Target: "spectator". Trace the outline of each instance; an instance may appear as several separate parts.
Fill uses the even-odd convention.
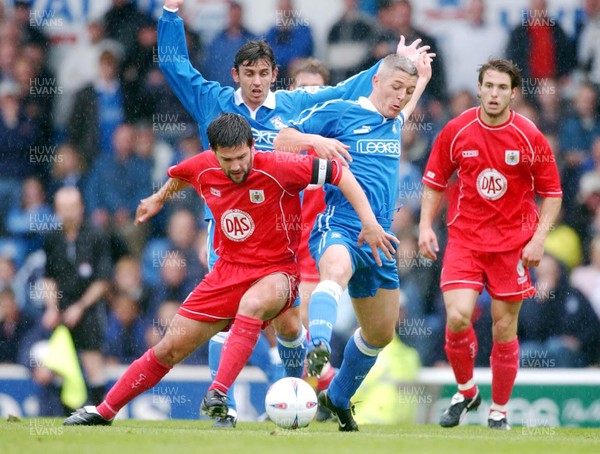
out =
[[[36,141],[30,144],[33,146],[49,147],[52,142],[53,137],[52,110],[55,97],[61,93],[62,89],[56,83],[56,79],[50,74],[43,74],[39,73],[33,61],[25,55],[21,54],[15,59],[13,72],[15,81],[20,86],[21,103],[21,107],[25,115],[36,123],[39,129],[40,134]]]
[[[415,227],[409,231],[398,232],[398,238],[400,242],[396,247],[396,258],[398,265],[398,271],[403,300],[402,312],[404,317],[400,322],[400,329],[398,333],[403,343],[416,349],[424,365],[432,365],[440,356],[437,350],[440,345],[439,340],[444,329],[443,316],[435,310],[435,300],[439,298],[438,286],[430,284],[435,282],[439,273],[439,265],[435,262],[426,259],[419,255],[418,240]]]
[[[271,47],[277,58],[280,76],[289,77],[288,70],[289,65],[296,59],[313,56],[313,40],[311,30],[307,24],[307,20],[301,17],[298,10],[294,8],[293,0],[278,0],[276,14],[276,24],[265,34],[265,40]]]
[[[151,125],[144,123],[136,125],[135,132],[135,154],[141,159],[148,160],[152,169],[152,175],[151,175],[153,187],[158,190],[166,180],[167,176],[167,170],[173,160],[173,149],[165,142],[161,140],[157,140],[156,134]]]
[[[590,302],[597,316],[600,318],[600,235],[596,235],[591,243],[590,250],[590,261],[589,265],[576,267],[572,272],[570,279],[570,284],[584,295]]]
[[[569,75],[576,65],[576,55],[574,46],[561,27],[554,18],[549,17],[546,0],[530,0],[528,11],[523,11],[523,16],[520,24],[516,26],[510,34],[506,52],[507,58],[515,63],[522,70],[523,81],[538,81],[542,79],[553,78],[560,79]]]
[[[184,301],[190,293],[202,279],[198,278],[195,282],[188,278],[186,271],[187,264],[185,259],[183,253],[177,250],[168,250],[158,254],[154,260],[154,265],[159,269],[160,275],[160,279],[158,283],[153,289],[151,300],[150,314],[156,314],[159,306],[163,301],[167,300]]]
[[[17,363],[18,359],[18,355],[26,335],[33,325],[33,321],[24,315],[17,304],[14,292],[9,288],[0,289],[0,363]]]
[[[553,133],[557,133],[560,129],[564,122],[564,116],[563,112],[567,109],[562,104],[562,97],[559,85],[557,79],[548,78],[538,89],[534,90],[535,94],[535,101],[538,107],[538,121],[537,125],[544,134]],[[558,154],[558,148],[553,148],[553,151]]]
[[[292,64],[291,64],[289,69],[290,83],[287,90],[294,90],[298,88],[308,87],[323,86],[329,85],[330,81],[330,73],[327,67],[318,60],[313,58],[298,59]]]
[[[171,255],[178,251],[181,256],[186,288],[190,286],[195,287],[202,279],[207,271],[206,267],[200,263],[199,257],[201,248],[199,244],[198,225],[196,218],[193,213],[184,209],[172,213],[168,223],[167,238],[160,238],[148,242],[144,251],[143,274],[144,280],[151,285],[155,285],[159,283],[163,265],[168,262],[173,262]],[[172,298],[179,301],[184,299]]]
[[[19,308],[23,308],[24,290],[16,285],[15,278],[17,270],[15,261],[8,256],[2,255],[0,258],[0,290],[10,290],[13,292],[13,296]]]
[[[49,195],[53,198],[55,193],[62,187],[73,186],[82,192],[85,186],[86,168],[81,153],[76,150],[72,144],[64,143],[56,149],[56,158],[54,161],[51,172],[49,184]]]
[[[148,17],[137,9],[136,2],[129,0],[112,0],[112,6],[104,16],[104,20],[107,37],[115,40],[122,45],[125,55],[129,55],[135,46],[136,36],[141,24],[148,20]]]
[[[597,115],[598,102],[595,90],[591,84],[583,84],[578,89],[574,99],[574,114],[565,120],[559,132],[560,155],[564,161],[564,166],[562,178],[564,191],[565,215],[571,216],[575,201],[575,196],[579,181],[583,172],[591,168],[592,158],[591,153],[593,140],[600,135],[600,121]]]
[[[145,87],[152,84],[152,80],[157,77],[162,80],[160,71],[154,60],[154,55],[156,54],[157,38],[156,22],[148,17],[141,21],[136,33],[137,38],[131,50],[125,57],[121,70],[121,79],[124,96],[125,117],[128,122],[150,121],[155,110],[155,106],[158,101],[155,92],[149,92]]]
[[[27,251],[31,252],[36,249],[42,247],[44,235],[48,230],[48,225],[53,224],[52,210],[46,202],[46,197],[41,181],[36,177],[28,177],[23,183],[21,193],[21,203],[17,206],[13,207],[8,213],[6,221],[7,229],[8,233],[14,237],[22,239],[27,242]]]
[[[48,40],[42,31],[43,27],[41,26],[36,27],[32,26],[30,10],[31,0],[15,0],[14,3],[13,17],[20,30],[21,43],[32,42],[42,46],[43,49],[48,50]]]
[[[70,140],[76,148],[82,152],[85,159],[86,166],[90,169],[99,155],[109,155],[112,149],[111,144],[111,139],[117,128],[123,121],[125,117],[123,95],[121,85],[117,77],[118,71],[118,57],[112,50],[104,50],[101,54],[99,60],[99,68],[97,77],[93,83],[88,85],[76,93],[73,109],[68,125],[68,135]]]
[[[583,251],[587,253],[590,249],[591,240],[596,234],[600,233],[600,172],[595,170],[583,175],[579,182],[579,190],[577,196],[577,201],[572,215],[564,217],[565,221],[574,229],[581,240]],[[595,148],[600,157],[600,136],[595,143]],[[586,262],[590,259],[586,254]]]
[[[519,319],[519,329],[522,341],[521,346],[521,367],[585,367],[597,360],[600,342],[600,322],[589,302],[582,293],[569,285],[567,274],[557,259],[549,255],[544,255],[538,267],[533,269],[537,293],[533,299],[523,304]]]
[[[134,150],[135,131],[133,127],[122,123],[116,129],[113,136],[114,153],[99,158],[91,170],[86,187],[86,203],[93,225],[108,232],[111,228],[119,235],[126,239],[130,250],[135,255],[139,255],[145,241],[146,229],[133,228],[133,217],[137,204],[152,186],[151,179],[151,164],[135,155]]]
[[[485,21],[486,11],[485,0],[468,0],[465,12],[465,20],[454,20],[448,28],[440,33],[439,38],[440,47],[443,53],[445,65],[444,69],[447,80],[448,93],[451,97],[460,90],[466,90],[473,96],[477,95],[476,86],[471,82],[477,73],[480,63],[487,60],[491,56],[499,57],[503,56],[508,38],[506,31],[500,26]],[[476,36],[477,45],[473,45],[473,41]]]
[[[14,63],[19,52],[19,47],[20,35],[15,23],[10,21],[0,22],[0,82],[7,80],[12,80],[14,77]]]
[[[138,259],[131,256],[124,256],[119,259],[114,268],[113,285],[113,290],[115,294],[126,294],[136,301],[139,309],[139,316],[148,319],[154,315],[149,313],[151,292],[151,288],[142,281],[141,274],[141,265]]]
[[[577,56],[579,65],[587,74],[587,78],[598,88],[600,88],[600,1],[596,0],[590,0],[583,2],[586,9],[587,19],[580,32],[577,44]]]
[[[18,84],[7,80],[0,82],[0,220],[4,221],[9,208],[18,204],[20,197],[20,188],[23,180],[31,171],[29,166],[30,148],[38,136],[37,124],[25,115],[20,105],[20,94]],[[0,233],[4,228],[4,222],[0,223]]]
[[[138,302],[129,293],[119,292],[113,297],[108,317],[107,328],[105,333],[104,346],[104,353],[108,363],[117,364],[127,364],[142,355],[147,349],[145,342],[145,336],[146,326],[140,317],[140,308]]]
[[[120,43],[105,36],[105,26],[102,19],[96,19],[90,21],[87,25],[86,33],[79,35],[76,44],[69,49],[57,70],[58,81],[64,92],[60,98],[57,113],[62,114],[64,119],[58,118],[54,121],[60,127],[68,127],[64,120],[68,119],[74,107],[74,102],[76,93],[94,82],[99,72],[100,57],[104,51],[108,51],[119,59],[123,58],[123,49]]]
[[[370,67],[380,59],[395,52],[400,36],[404,36],[407,43],[410,43],[417,39],[422,39],[422,45],[431,46],[429,51],[436,54],[433,74],[428,86],[426,95],[431,96],[435,99],[442,101],[447,99],[446,81],[443,56],[434,38],[414,26],[412,12],[412,3],[408,0],[379,0],[378,22],[381,28],[375,41],[375,45],[371,50],[369,58],[362,64],[362,70]]]
[[[46,237],[44,248],[47,259],[45,270],[46,281],[43,286],[46,309],[41,321],[45,328],[51,330],[61,323],[69,328],[76,348],[79,353],[88,388],[88,398],[92,401],[96,401],[104,396],[105,379],[104,374],[104,359],[102,353],[105,325],[105,305],[103,297],[108,290],[112,265],[107,238],[84,222],[84,207],[80,193],[75,187],[61,188],[55,195],[55,210],[62,223],[62,228],[49,233]]]
[[[361,12],[358,8],[358,0],[343,0],[345,9],[340,19],[332,26],[327,37],[328,51],[327,64],[331,72],[331,79],[333,84],[350,77],[358,72],[361,64],[367,57],[369,51],[374,43],[376,35],[375,23],[371,17]]]
[[[227,27],[215,37],[208,47],[201,66],[204,77],[208,80],[216,81],[223,86],[236,86],[232,78],[231,73],[235,56],[239,48],[247,42],[258,38],[248,31],[243,25],[243,9],[241,4],[235,1],[229,1],[228,22]]]

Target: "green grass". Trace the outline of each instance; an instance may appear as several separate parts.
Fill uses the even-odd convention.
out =
[[[552,428],[527,428],[515,427],[509,432],[496,432],[485,427],[463,426],[452,429],[443,429],[437,426],[387,426],[363,425],[359,433],[339,433],[336,424],[314,422],[306,429],[295,431],[276,429],[272,423],[239,423],[237,429],[221,430],[212,429],[210,421],[173,420],[157,421],[117,420],[112,427],[63,427],[61,418],[25,418],[15,422],[0,421],[0,453],[41,453],[45,454],[73,452],[82,453],[94,452],[115,454],[186,453],[278,453],[327,454],[340,452],[365,453],[462,453],[488,454],[496,452],[504,454],[557,453],[600,453],[600,429]]]

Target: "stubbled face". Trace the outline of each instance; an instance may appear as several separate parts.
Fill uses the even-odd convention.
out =
[[[487,116],[493,119],[501,117],[507,114],[510,102],[514,97],[516,88],[511,90],[511,82],[509,74],[489,69],[483,74],[482,83],[478,84],[478,95],[480,99],[482,109]]]
[[[398,116],[404,107],[410,100],[415,90],[418,76],[412,76],[401,70],[394,70],[389,72],[385,72],[375,75],[373,81],[373,90],[371,98],[375,106],[378,108],[379,112],[387,118],[394,118]]]
[[[252,150],[248,145],[241,145],[243,146],[231,147],[224,147],[214,150],[216,156],[222,169],[228,178],[234,183],[239,184],[244,182],[247,178],[252,168],[253,159]]]
[[[240,86],[243,100],[247,105],[253,109],[260,107],[264,102],[270,90],[270,86],[274,83],[278,73],[277,69],[273,70],[270,63],[265,58],[248,65],[240,65],[239,70],[233,67],[232,72],[233,81]]]

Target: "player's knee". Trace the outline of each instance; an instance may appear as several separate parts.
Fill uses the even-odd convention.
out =
[[[154,348],[154,354],[157,360],[163,364],[172,366],[178,363],[185,358],[186,355],[185,352],[174,343],[165,336]]]
[[[507,342],[511,340],[516,336],[517,332],[517,326],[516,321],[508,318],[502,318],[493,322],[493,335],[494,339],[500,342]]]
[[[319,267],[321,280],[331,280],[336,282],[344,288],[352,274],[352,268],[351,263],[344,263],[347,261],[337,260],[327,260],[319,262]]]
[[[295,339],[299,336],[302,331],[302,324],[300,318],[297,316],[292,316],[289,315],[285,316],[279,317],[274,320],[273,325],[278,336],[279,336],[285,339]],[[284,314],[287,314],[292,311],[288,311]]]
[[[263,320],[267,311],[269,309],[269,305],[267,301],[263,298],[258,296],[250,295],[245,295],[240,302],[238,313],[245,316]]]
[[[377,348],[382,348],[386,346],[391,343],[394,338],[394,329],[388,330],[382,329],[371,332],[366,331],[363,329],[361,334],[367,344]]]
[[[447,324],[451,331],[456,332],[462,331],[468,328],[470,324],[470,318],[465,314],[455,309],[450,309],[447,313]]]

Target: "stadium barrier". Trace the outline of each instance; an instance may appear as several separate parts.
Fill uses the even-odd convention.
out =
[[[600,369],[520,369],[509,406],[509,420],[512,425],[534,433],[560,426],[587,427],[600,427]],[[129,418],[158,420],[167,419],[197,419],[199,404],[210,384],[210,373],[208,367],[178,365],[156,387],[137,397],[118,414],[119,419]],[[452,370],[445,368],[425,368],[420,371],[417,382],[398,383],[399,395],[398,405],[414,405],[414,422],[422,424],[437,424],[440,415],[448,405],[456,389]],[[28,369],[18,365],[0,365],[0,416],[5,418],[9,415],[32,417],[39,415],[38,385],[31,381]],[[262,371],[253,367],[246,367],[237,381],[236,396],[240,421],[250,421],[260,419],[264,413],[264,397],[268,386]],[[479,384],[483,399],[482,405],[477,412],[469,413],[465,419],[466,424],[485,425],[491,398],[491,373],[488,368],[475,369],[475,381]],[[111,386],[124,370],[126,366],[112,366],[107,369],[108,382]]]

